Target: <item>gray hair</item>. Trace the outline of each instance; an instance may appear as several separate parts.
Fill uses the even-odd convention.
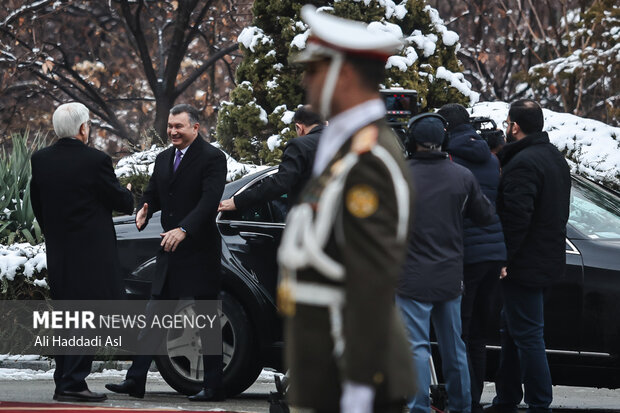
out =
[[[89,110],[84,104],[77,102],[70,102],[59,106],[55,111],[52,118],[54,130],[59,138],[70,137],[76,137],[79,133],[80,126],[89,120]]]

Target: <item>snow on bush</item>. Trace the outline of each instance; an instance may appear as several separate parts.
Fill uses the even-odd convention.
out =
[[[152,174],[156,156],[166,148],[162,147],[158,147],[154,145],[151,148],[145,151],[135,153],[120,159],[116,166],[115,171],[117,177],[125,177],[137,174]]]
[[[565,154],[572,171],[616,189],[620,188],[620,128],[607,125],[602,122],[565,113],[560,113],[549,110],[543,108],[544,120],[544,130],[549,133],[550,140],[561,151]],[[487,116],[492,118],[501,129],[502,122],[507,119],[509,104],[502,102],[486,102],[475,104],[470,111],[473,116]]]
[[[26,278],[31,279],[37,274],[47,268],[45,249],[45,244],[40,244],[34,246],[28,243],[19,243],[7,246],[0,245],[0,280],[5,279],[9,281],[13,281],[18,273],[22,273]],[[47,287],[45,280],[35,280],[34,283],[39,286]]]

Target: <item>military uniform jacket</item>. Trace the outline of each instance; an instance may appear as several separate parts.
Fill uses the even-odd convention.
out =
[[[394,303],[394,290],[404,257],[412,197],[402,154],[391,129],[382,121],[364,127],[346,142],[321,175],[312,179],[300,197],[300,202],[289,215],[279,254],[282,273],[281,289],[284,284],[290,284],[295,305],[286,322],[286,360],[290,373],[290,401],[293,406],[338,412],[342,382],[350,381],[373,386],[376,390],[375,404],[403,399],[415,391],[410,352],[403,325]],[[324,214],[331,215],[333,219],[323,220]]]
[[[180,227],[186,230],[186,238],[179,244],[174,252],[164,252],[162,248],[157,255],[156,275],[153,281],[152,295],[169,298],[198,297],[215,297],[221,288],[221,240],[215,221],[218,205],[224,189],[227,169],[225,155],[219,150],[198,136],[188,148],[176,171],[172,171],[176,148],[172,147],[165,150],[157,156],[153,172],[139,208],[146,202],[149,206],[148,211],[149,219],[155,211],[161,210],[161,222],[164,232]]]

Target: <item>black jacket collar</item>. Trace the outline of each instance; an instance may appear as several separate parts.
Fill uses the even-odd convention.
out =
[[[308,131],[307,135],[320,135],[325,128],[325,125],[320,125],[320,124],[315,127],[309,132]]]
[[[438,151],[418,151],[413,154],[412,159],[417,160],[428,161],[432,161],[443,160],[448,159],[448,154],[445,152]]]
[[[547,132],[536,132],[526,136],[522,139],[512,143],[505,145],[498,155],[502,166],[506,165],[510,160],[520,152],[526,148],[532,146],[540,144],[546,144],[550,142]]]
[[[85,144],[80,140],[75,138],[69,137],[65,137],[63,138],[59,138],[56,144],[63,145],[68,145],[85,146]]]

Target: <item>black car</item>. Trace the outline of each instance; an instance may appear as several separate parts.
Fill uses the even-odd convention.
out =
[[[620,196],[586,179],[574,176],[571,207],[566,244],[567,274],[561,282],[549,289],[546,307],[545,336],[554,384],[560,384],[618,388],[620,382]],[[281,370],[282,328],[274,300],[277,277],[276,255],[286,217],[286,201],[284,197],[248,210],[220,213],[217,222],[222,238],[223,301],[224,372],[225,387],[230,396],[242,392],[253,383],[264,366]],[[145,231],[136,231],[133,217],[117,217],[115,221],[121,264],[126,275],[126,288],[132,298],[148,299],[154,268],[154,256],[159,247],[161,229],[156,212]],[[202,373],[198,344],[178,337],[168,337],[168,355],[155,358],[158,368],[164,379],[176,390],[185,394],[192,394],[200,390]],[[254,185],[278,170],[273,167],[228,184],[222,196],[226,199]],[[496,324],[489,332],[490,353],[489,376],[491,380],[499,348],[498,328]]]

